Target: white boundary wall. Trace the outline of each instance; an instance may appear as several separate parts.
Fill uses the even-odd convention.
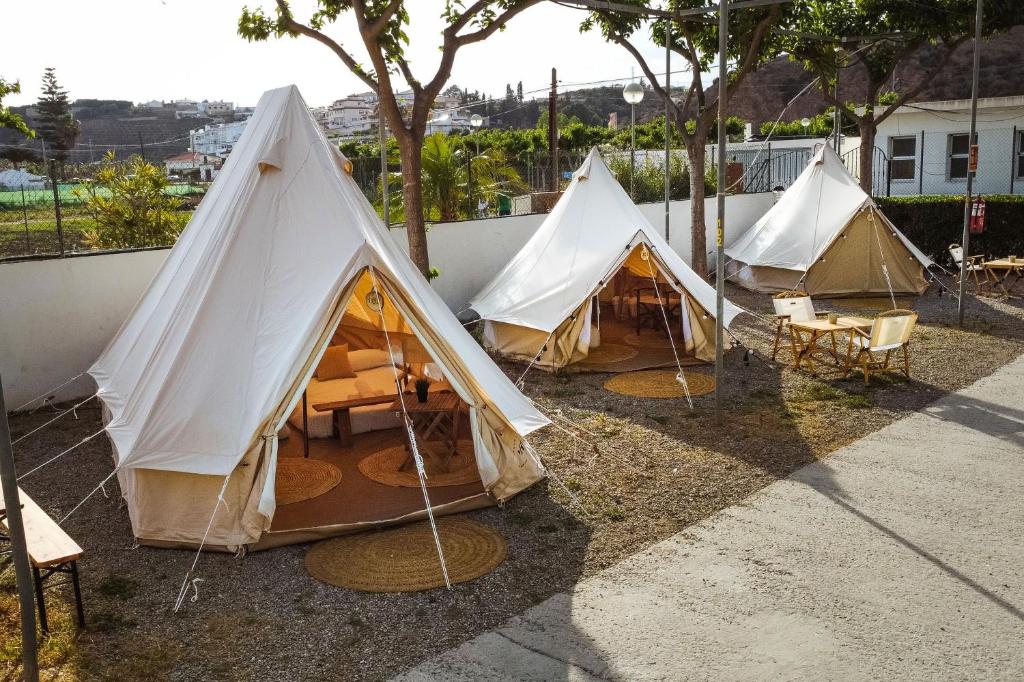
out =
[[[169,251],[165,249],[0,264],[0,371],[8,409],[14,408],[88,368],[123,323]],[[515,255],[542,222],[547,214],[535,214],[433,225],[428,236],[432,263],[442,273],[433,286],[456,313]],[[753,224],[775,201],[773,193],[731,196],[728,200],[726,235],[727,245]],[[671,203],[671,244],[688,263],[690,257],[689,201]],[[85,376],[59,393],[58,399],[86,396],[95,388],[91,380]],[[658,229],[664,228],[664,204],[643,204],[640,208]],[[714,197],[706,201],[709,249],[714,249],[714,228],[717,212]],[[394,236],[405,247],[405,230],[395,229]]]

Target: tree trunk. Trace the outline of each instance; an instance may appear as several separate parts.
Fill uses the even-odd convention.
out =
[[[686,145],[686,149],[690,171],[691,233],[691,267],[697,275],[706,279],[708,275],[707,262],[707,248],[705,214],[705,187],[704,183],[705,167],[705,136],[698,133]]]
[[[875,123],[873,119],[861,121],[858,125],[860,134],[859,165],[860,174],[859,185],[867,194],[872,195],[873,185],[873,166],[875,141],[877,132]]]
[[[426,230],[423,207],[422,186],[422,135],[411,134],[400,142],[400,149],[405,221],[410,258],[426,279],[430,270]]]

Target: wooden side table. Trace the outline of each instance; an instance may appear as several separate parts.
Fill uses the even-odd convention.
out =
[[[820,319],[797,322],[790,321],[791,344],[794,357],[794,369],[799,369],[805,361],[812,374],[816,375],[813,354],[818,351],[827,352],[838,365],[839,359],[838,348],[835,338],[835,332],[847,332],[856,329],[870,329],[874,321],[865,318],[853,317],[839,317],[836,323],[832,323],[827,319]],[[831,342],[831,348],[820,347],[819,342],[827,336]]]
[[[428,394],[427,402],[420,402],[414,393],[407,394],[391,403],[391,409],[401,412],[403,398],[405,411],[412,421],[414,436],[423,443],[437,432],[447,444],[442,454],[436,458],[440,469],[447,472],[450,459],[455,455],[459,433],[459,417],[461,400],[457,394],[451,391],[439,391]],[[405,470],[413,461],[411,443],[407,443],[407,457],[401,468]],[[428,450],[424,450],[429,457],[434,455]]]

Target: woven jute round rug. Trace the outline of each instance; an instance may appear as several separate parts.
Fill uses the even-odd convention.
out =
[[[622,338],[627,344],[644,348],[670,348],[674,345],[665,333],[646,330],[642,330],[638,333],[634,331]],[[675,344],[677,348],[682,344],[678,340]]]
[[[319,460],[296,457],[283,457],[278,460],[276,472],[275,486],[276,504],[281,505],[291,504],[320,496],[332,489],[340,483],[342,476],[340,469],[332,464]]]
[[[394,446],[374,453],[358,462],[358,469],[365,477],[382,484],[397,487],[420,487],[420,482],[415,467],[411,463],[404,469],[400,468],[407,462],[407,452],[403,446]],[[441,471],[434,458],[424,455],[424,467],[427,474],[426,483],[428,487],[440,487],[467,484],[481,481],[475,458],[472,441],[468,440],[459,440],[455,454],[448,462],[448,471]],[[435,450],[443,446],[439,443],[428,443],[420,448]]]
[[[613,343],[605,343],[595,348],[591,348],[586,358],[579,362],[582,364],[593,365],[600,364],[608,364],[620,362],[633,358],[639,353],[636,349],[625,345]]]
[[[604,389],[624,395],[648,398],[678,398],[686,396],[685,386],[676,379],[678,372],[674,370],[647,370],[618,374],[604,381]],[[704,395],[713,392],[715,385],[715,380],[713,376],[699,372],[683,371],[690,396]]]
[[[409,592],[427,590],[444,586],[444,579],[430,523],[422,522],[387,530],[349,535],[327,540],[314,545],[307,553],[305,561],[308,572],[316,579],[335,586],[369,592]],[[469,519],[457,517],[444,517],[436,520],[449,578],[452,583],[466,582],[491,572],[506,559],[507,548],[504,538],[493,528]]]

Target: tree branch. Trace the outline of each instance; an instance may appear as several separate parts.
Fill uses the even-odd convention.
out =
[[[918,80],[917,84],[900,95],[894,103],[888,106],[875,120],[876,125],[884,121],[911,98],[920,93],[948,64],[957,48],[967,40],[967,36],[963,36],[949,43],[944,43],[945,51],[941,58],[935,62],[933,68],[929,70]],[[894,63],[893,71],[896,68]]]
[[[289,32],[307,36],[330,48],[352,72],[371,88],[376,90],[377,83],[340,44],[320,31],[296,21],[292,18],[290,9],[287,0],[275,0],[279,10],[280,22]]]
[[[669,106],[675,120],[676,125],[685,141],[689,139],[689,134],[685,126],[684,113],[680,108],[671,98],[670,92],[665,89],[658,81],[656,76],[645,59],[637,48],[624,36],[615,31],[608,36],[615,42],[627,50],[635,59],[654,90]]]
[[[484,40],[505,27],[508,22],[517,15],[532,6],[538,4],[544,0],[523,0],[497,17],[488,25],[474,32],[456,37],[457,45],[460,47]],[[471,7],[485,6],[489,3],[480,0]]]
[[[373,21],[367,28],[375,37],[383,31],[387,24],[397,11],[403,5],[403,0],[391,0],[391,2],[385,7],[380,16]]]

